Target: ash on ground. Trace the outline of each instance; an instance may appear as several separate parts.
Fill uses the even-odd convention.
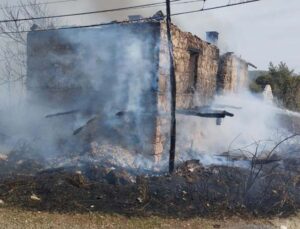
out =
[[[247,215],[264,216],[289,215],[294,213],[300,208],[300,158],[293,158],[279,159],[275,156],[267,160],[252,160],[249,167],[238,167],[230,165],[213,165],[205,166],[198,160],[190,160],[178,164],[174,173],[170,175],[164,171],[156,172],[146,170],[138,173],[136,168],[132,169],[115,165],[109,160],[82,160],[70,159],[69,162],[55,168],[52,167],[40,157],[31,153],[26,153],[19,151],[14,151],[6,156],[2,155],[0,159],[0,198],[4,205],[42,211],[81,212],[99,211],[104,212],[115,212],[128,215],[157,215],[183,217],[202,216],[215,216],[219,217],[231,215]]]

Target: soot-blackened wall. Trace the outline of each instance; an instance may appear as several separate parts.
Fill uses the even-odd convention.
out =
[[[72,29],[38,32],[31,32],[28,36],[28,59],[27,86],[32,95],[32,103],[39,103],[49,108],[51,113],[76,110],[73,115],[57,117],[60,121],[61,128],[70,128],[70,136],[65,137],[70,139],[76,138],[73,142],[89,143],[93,141],[110,144],[117,144],[132,150],[138,150],[146,155],[153,154],[157,106],[157,96],[160,31],[160,23],[132,23],[92,29]],[[78,134],[81,140],[77,139],[77,134],[72,136],[73,131],[85,125]]]

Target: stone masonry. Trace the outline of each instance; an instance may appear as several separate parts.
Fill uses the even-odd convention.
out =
[[[79,112],[72,116],[68,116],[68,124],[63,118],[58,127],[69,131],[71,136],[71,129],[83,116],[86,120],[95,116],[100,118],[90,124],[95,131],[85,128],[88,141],[97,141],[100,145],[103,140],[112,144],[120,145],[126,149],[135,151],[159,161],[169,147],[170,117],[169,54],[165,21],[154,20],[136,23],[128,23],[96,29],[38,32],[32,31],[28,36],[28,69],[27,86],[36,99],[41,100],[50,111],[65,111],[81,108]],[[247,62],[230,53],[220,56],[218,47],[205,41],[190,33],[181,31],[177,26],[172,25],[172,33],[177,95],[176,93],[177,109],[191,109],[196,107],[210,105],[217,91],[226,92],[235,92],[247,83],[247,74],[248,66]],[[189,117],[177,116],[178,127],[183,123],[189,122]],[[74,142],[80,142],[75,137]],[[138,84],[140,91],[136,90]]]
[[[178,109],[190,109],[197,106],[207,105],[212,101],[216,91],[217,80],[216,76],[218,71],[219,51],[217,47],[206,42],[191,33],[183,32],[176,26],[172,24],[172,36],[174,55],[174,61],[176,81],[176,105]],[[169,126],[169,117],[164,114],[170,110],[169,89],[169,63],[166,29],[166,23],[161,23],[161,40],[159,74],[158,105],[158,111],[160,112],[158,115],[156,129],[156,150],[155,154],[158,161],[164,149],[168,149],[168,143],[170,127]],[[177,122],[182,121],[178,117]]]
[[[238,57],[231,52],[225,54],[220,57],[219,68],[217,78],[218,86],[217,84],[217,89],[219,93],[229,92],[234,93],[238,92],[238,90],[242,89],[247,87],[248,83],[248,63],[244,60]]]

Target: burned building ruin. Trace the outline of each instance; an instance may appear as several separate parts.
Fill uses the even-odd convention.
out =
[[[217,91],[221,93],[225,91],[226,92],[230,91],[234,93],[239,91],[240,89],[244,89],[247,87],[248,83],[248,69],[249,63],[242,59],[238,57],[231,52],[228,52],[221,56],[220,58],[219,71],[218,69],[217,80],[218,82],[217,87]]]
[[[33,31],[28,34],[28,59],[27,84],[32,104],[41,104],[46,108],[51,126],[56,132],[56,142],[70,150],[70,146],[85,151],[85,147],[96,148],[106,144],[115,145],[157,160],[168,150],[170,123],[169,57],[165,22],[153,19],[149,21],[121,23],[98,28],[66,29],[47,31]],[[172,33],[177,93],[176,97],[178,110],[187,110],[209,105],[218,91],[227,92],[234,92],[243,85],[247,85],[248,63],[231,53],[220,56],[220,52],[217,46],[202,40],[198,37],[189,33],[181,31],[177,26],[172,25]],[[178,117],[179,124],[183,121]]]

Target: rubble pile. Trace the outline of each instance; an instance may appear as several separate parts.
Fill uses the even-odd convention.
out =
[[[39,154],[27,144],[21,144],[20,146],[16,147],[16,149],[12,151],[8,154],[0,154],[0,173],[1,177],[17,175],[19,174],[22,175],[26,174],[27,175],[33,175],[37,172],[44,169],[45,168],[47,163],[41,155]]]
[[[131,215],[158,215],[188,217],[196,215],[207,216],[216,216],[220,217],[232,214],[269,216],[276,215],[287,215],[296,212],[300,206],[300,158],[294,158],[249,168],[244,168],[221,165],[204,166],[197,160],[186,161],[177,166],[176,171],[171,175],[164,173],[156,174],[152,173],[136,174],[135,170],[124,169],[105,162],[101,163],[94,161],[56,168],[43,168],[36,166],[21,170],[18,166],[11,168],[10,173],[1,169],[0,188],[0,199],[5,205],[41,211],[84,212],[91,211],[114,212]],[[12,164],[13,158],[19,154],[14,153],[15,156],[8,155],[7,159],[2,159],[0,163]],[[31,162],[35,165],[43,165],[36,159]],[[19,160],[15,160],[17,165]],[[16,172],[11,171],[16,168]]]

